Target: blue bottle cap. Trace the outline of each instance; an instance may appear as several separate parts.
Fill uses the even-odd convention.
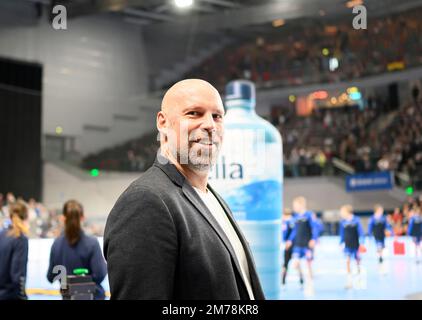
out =
[[[226,88],[225,93],[226,91],[225,101],[240,100],[256,101],[255,100],[256,95],[255,92],[255,86],[253,82],[246,80],[236,80],[229,82],[226,86]]]
[[[245,109],[255,109],[255,85],[252,81],[246,80],[235,80],[229,82],[226,86],[226,91],[225,104],[228,109],[235,107]]]

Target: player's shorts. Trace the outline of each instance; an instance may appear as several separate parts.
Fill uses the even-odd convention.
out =
[[[296,259],[300,259],[305,258],[310,261],[313,260],[313,252],[310,248],[306,247],[293,247],[293,251],[292,258]]]
[[[350,248],[346,248],[345,247],[344,252],[346,256],[346,257],[353,258],[358,261],[360,261],[361,257],[360,256],[359,249]]]
[[[418,245],[420,244],[422,240],[422,236],[413,236],[413,241],[416,242],[414,243]]]
[[[375,239],[377,249],[384,249],[385,247],[385,240],[383,239]]]

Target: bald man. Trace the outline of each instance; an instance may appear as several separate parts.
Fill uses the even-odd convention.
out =
[[[107,220],[104,238],[104,252],[108,265],[111,299],[217,299],[244,300],[265,299],[259,280],[249,246],[226,203],[208,184],[208,174],[217,157],[223,141],[224,129],[224,108],[220,95],[212,85],[205,81],[197,79],[188,79],[176,83],[166,93],[156,119],[157,127],[160,134],[160,149],[154,164],[124,191],[116,203]]]

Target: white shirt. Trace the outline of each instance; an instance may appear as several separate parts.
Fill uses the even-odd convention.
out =
[[[237,259],[241,269],[242,277],[247,289],[250,299],[254,301],[254,297],[251,285],[250,280],[249,268],[244,248],[234,228],[226,214],[224,210],[212,192],[208,191],[204,192],[194,187],[195,190],[201,198],[208,208],[225,233],[231,244],[234,250]]]

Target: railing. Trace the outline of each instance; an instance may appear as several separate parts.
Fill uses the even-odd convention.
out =
[[[332,159],[333,167],[342,173],[342,175],[350,174],[354,174],[356,171],[352,166],[348,164],[344,161],[338,158],[335,157]]]

